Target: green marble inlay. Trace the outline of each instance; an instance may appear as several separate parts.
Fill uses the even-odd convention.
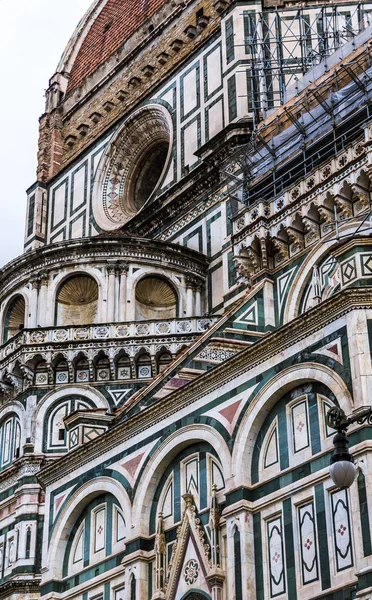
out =
[[[295,558],[294,545],[293,530],[292,517],[292,508],[291,499],[289,498],[283,502],[284,533],[285,541],[285,549],[287,573],[288,592],[288,596],[291,600],[295,600],[297,599]]]
[[[264,591],[263,562],[262,551],[262,543],[261,520],[261,513],[255,513],[253,516],[254,542],[255,565],[256,587],[256,600],[264,600],[265,596]]]
[[[331,586],[330,569],[328,546],[328,539],[326,519],[325,506],[324,488],[323,484],[320,484],[315,487],[316,517],[317,521],[318,539],[320,562],[321,582],[323,591]]]
[[[364,556],[372,555],[370,524],[368,508],[367,494],[365,477],[362,471],[360,471],[357,481],[360,513],[361,524],[363,545]]]
[[[226,58],[227,64],[233,61],[235,57],[234,40],[234,31],[233,18],[232,16],[226,21],[225,25],[226,47]]]
[[[237,118],[237,109],[236,86],[236,78],[235,74],[227,80],[228,99],[228,104],[229,120],[230,122]]]

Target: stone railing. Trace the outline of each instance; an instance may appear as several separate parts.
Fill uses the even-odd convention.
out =
[[[23,347],[27,347],[29,351],[34,347],[38,346],[65,345],[71,346],[93,340],[107,342],[111,341],[115,343],[121,340],[126,342],[130,339],[138,339],[139,344],[144,339],[147,345],[152,337],[154,341],[159,337],[163,338],[169,336],[195,336],[204,332],[216,321],[216,317],[193,317],[191,318],[177,318],[168,320],[132,322],[117,324],[99,324],[83,326],[76,326],[32,329],[22,331],[6,343],[0,350],[0,361],[4,361],[13,354],[20,351]]]

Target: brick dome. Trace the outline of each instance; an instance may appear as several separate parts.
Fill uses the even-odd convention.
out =
[[[77,87],[85,78],[91,74],[125,43],[135,31],[141,27],[155,12],[169,0],[108,0],[91,26],[72,65],[68,90],[70,91]]]

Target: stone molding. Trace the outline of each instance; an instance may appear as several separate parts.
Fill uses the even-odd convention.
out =
[[[21,594],[28,597],[32,594],[40,594],[39,578],[35,579],[35,575],[31,574],[29,575],[30,581],[23,579],[16,581],[8,581],[0,585],[0,597],[5,599],[14,597],[15,594]]]
[[[43,247],[23,255],[7,264],[0,272],[0,286],[3,291],[1,300],[23,283],[28,283],[31,278],[50,270],[65,268],[69,266],[80,266],[83,270],[85,262],[97,266],[100,262],[105,266],[108,260],[112,261],[137,262],[174,269],[179,272],[192,273],[196,276],[204,278],[209,262],[209,258],[191,249],[170,243],[136,237],[125,237],[119,233],[119,237],[102,236],[88,239],[72,240],[61,242]]]
[[[15,464],[0,473],[0,492],[1,492],[13,486],[18,484],[20,479],[25,476],[30,476],[38,474],[44,461],[44,457],[40,457],[33,455],[28,456],[24,456],[17,460]]]

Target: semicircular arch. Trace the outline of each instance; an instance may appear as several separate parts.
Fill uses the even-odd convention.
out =
[[[110,412],[110,406],[106,398],[98,391],[92,388],[79,384],[79,386],[64,386],[57,390],[52,390],[44,396],[38,405],[35,412],[35,420],[38,425],[36,429],[37,433],[35,437],[35,452],[42,452],[43,441],[43,437],[42,433],[44,429],[46,417],[48,412],[53,405],[58,403],[58,401],[62,401],[66,398],[73,396],[88,400],[98,408],[103,408]]]
[[[61,579],[63,574],[63,565],[67,544],[75,523],[83,510],[94,498],[106,492],[111,494],[117,501],[125,516],[128,529],[129,531],[131,527],[132,518],[132,510],[130,500],[127,493],[123,487],[118,481],[105,476],[101,476],[82,485],[70,496],[68,502],[61,508],[55,523],[49,544],[45,551],[43,558],[43,564],[47,567],[51,579]]]
[[[340,242],[334,242],[334,233],[331,233],[320,241],[309,253],[306,257],[300,268],[295,275],[288,294],[284,309],[283,320],[283,324],[288,323],[298,316],[301,300],[305,291],[306,286],[312,274],[313,267],[318,264],[330,253],[340,246]],[[355,230],[355,225],[353,229],[350,225],[340,226],[339,232],[344,236],[348,234],[352,235]]]
[[[251,485],[251,467],[247,468],[247,457],[249,452],[254,446],[258,434],[267,415],[277,402],[290,390],[306,382],[318,382],[327,386],[334,394],[341,408],[348,414],[353,409],[353,399],[345,383],[339,375],[327,366],[315,363],[304,363],[299,365],[295,365],[283,370],[265,384],[255,396],[244,415],[236,436],[232,457],[232,464],[235,465],[236,486],[245,485]]]
[[[232,465],[230,452],[226,443],[220,434],[210,426],[200,424],[182,428],[174,432],[159,446],[148,460],[141,475],[140,483],[135,493],[133,504],[133,521],[136,535],[147,535],[149,527],[149,520],[143,507],[151,505],[157,487],[166,468],[182,449],[192,446],[195,442],[207,442],[213,447],[222,466],[225,484],[227,490],[230,484]]]

